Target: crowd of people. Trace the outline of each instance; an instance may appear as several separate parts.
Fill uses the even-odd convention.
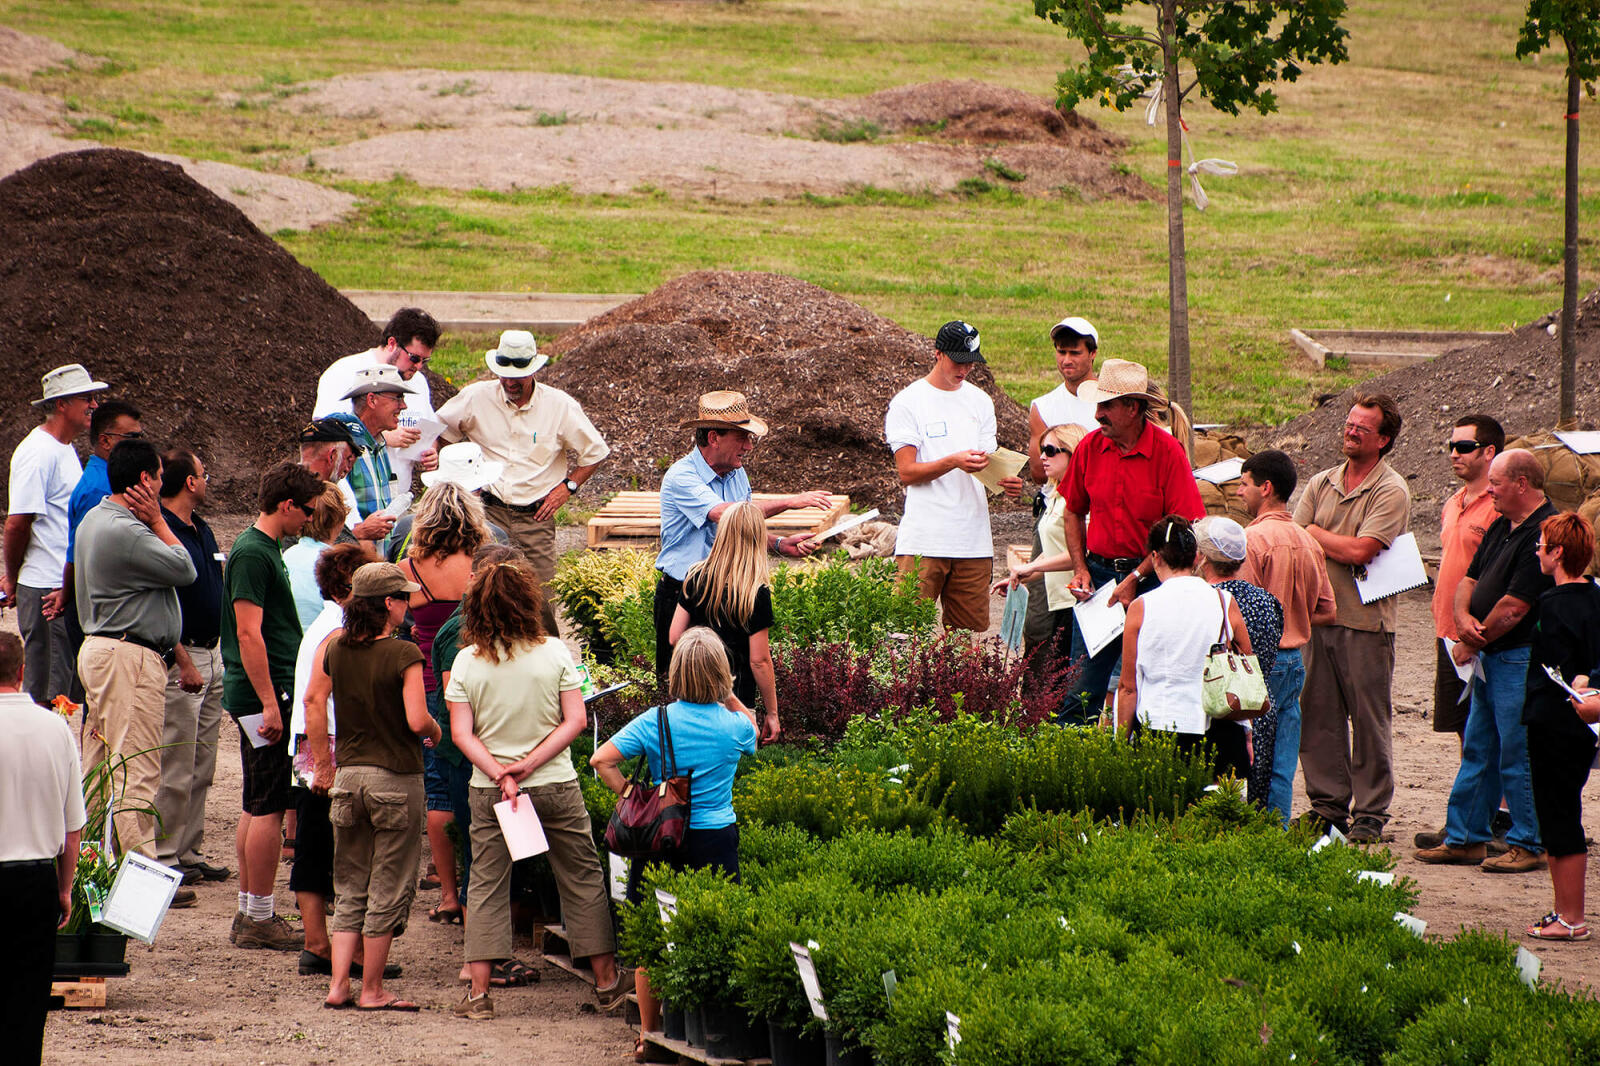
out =
[[[235,876],[207,855],[204,820],[224,712],[237,723],[243,787],[234,848],[239,896],[228,939],[239,948],[297,952],[299,973],[329,977],[328,1009],[418,1010],[383,983],[401,975],[389,952],[410,918],[424,840],[441,898],[428,920],[464,927],[462,1018],[493,1018],[490,992],[537,976],[511,955],[510,858],[493,807],[530,802],[544,829],[574,957],[587,960],[604,1009],[636,990],[647,1025],[656,1010],[646,975],[619,966],[605,882],[569,748],[588,723],[576,660],[561,638],[552,599],[556,513],[607,460],[608,444],[575,399],[536,380],[545,358],[528,332],[508,330],[484,357],[488,373],[434,410],[425,374],[440,328],[426,312],[408,307],[389,320],[378,347],[339,359],[325,370],[297,454],[260,474],[254,521],[223,551],[204,517],[209,470],[193,449],[148,441],[138,408],[74,363],[43,377],[39,423],[12,455],[0,604],[16,607],[21,641],[0,634],[0,711],[13,738],[0,757],[29,767],[42,791],[17,792],[26,775],[0,774],[0,883],[27,895],[26,913],[66,918],[83,814],[81,769],[121,759],[112,820],[116,844],[181,872],[173,907],[192,906],[198,886]],[[1402,419],[1389,396],[1358,394],[1341,431],[1342,462],[1300,484],[1290,456],[1266,450],[1243,461],[1236,492],[1250,523],[1205,514],[1186,448],[1189,423],[1137,362],[1099,358],[1099,332],[1083,317],[1066,317],[1050,330],[1062,383],[1030,404],[1026,463],[998,472],[994,401],[966,379],[984,357],[976,328],[954,320],[937,331],[928,374],[895,394],[884,434],[906,496],[894,556],[951,630],[988,631],[992,593],[1027,585],[1027,685],[1072,679],[1058,716],[1061,723],[1168,732],[1248,783],[1250,798],[1289,821],[1297,769],[1303,771],[1308,823],[1366,845],[1388,840],[1396,599],[1363,600],[1357,582],[1409,526],[1407,479],[1388,462]],[[1586,687],[1600,668],[1600,591],[1586,578],[1595,530],[1545,500],[1542,467],[1487,415],[1466,415],[1443,443],[1461,487],[1443,507],[1433,606],[1439,641],[1433,728],[1460,734],[1461,762],[1441,831],[1419,835],[1417,859],[1512,874],[1550,868],[1554,907],[1527,930],[1534,939],[1586,940],[1580,793],[1593,760],[1600,698]],[[624,758],[692,770],[692,820],[675,864],[739,870],[732,778],[740,756],[783,733],[772,652],[769,556],[805,557],[817,542],[768,531],[772,514],[829,503],[822,488],[755,502],[744,462],[768,428],[738,391],[714,391],[680,425],[694,442],[663,476],[654,627],[664,709],[635,719],[593,754],[599,779],[620,791]],[[1271,702],[1251,723],[1211,718],[1202,709],[1200,673],[1216,645],[1257,656]],[[996,583],[987,491],[1021,497],[1026,473],[1038,484],[1034,554]],[[1075,608],[1098,592],[1128,609],[1122,636],[1090,651]],[[28,942],[28,1030],[42,1030],[49,950]],[[299,928],[276,911],[277,870],[287,844]],[[77,742],[63,745],[63,721],[82,703]],[[74,444],[87,432],[91,456],[82,467]],[[451,831],[469,843],[459,865]]]

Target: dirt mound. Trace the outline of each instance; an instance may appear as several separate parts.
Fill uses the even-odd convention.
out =
[[[1389,459],[1409,480],[1412,492],[1414,532],[1436,536],[1439,506],[1460,485],[1452,475],[1442,448],[1456,419],[1468,413],[1487,413],[1501,422],[1510,437],[1553,427],[1558,417],[1560,368],[1559,337],[1551,333],[1558,315],[1552,314],[1497,339],[1448,352],[1431,362],[1399,369],[1327,399],[1315,410],[1266,433],[1260,447],[1280,447],[1296,458],[1303,475],[1339,463],[1340,432],[1356,390],[1386,391],[1398,401],[1404,420],[1399,440]],[[1600,396],[1583,385],[1600,376],[1600,293],[1599,289],[1580,302],[1578,326],[1577,413],[1581,428],[1593,428],[1600,417]]]
[[[850,103],[856,113],[894,133],[912,132],[947,140],[971,143],[1057,142],[1108,155],[1126,146],[1126,140],[1102,130],[1091,120],[1071,112],[1064,114],[1044,98],[1026,92],[972,80],[948,80],[883,90]]]
[[[555,358],[541,379],[575,396],[612,445],[612,457],[601,470],[601,486],[656,488],[666,465],[688,451],[690,434],[676,425],[693,415],[698,394],[715,389],[742,390],[772,429],[747,464],[759,491],[792,491],[820,487],[851,495],[855,502],[900,512],[903,496],[883,434],[883,420],[891,396],[929,369],[931,341],[819,287],[780,274],[706,271],[682,275],[652,292],[565,333],[550,346]],[[969,379],[995,399],[999,443],[1020,450],[1026,444],[1026,412],[1002,392],[982,366]]]
[[[44,69],[72,64],[81,67],[99,67],[102,60],[85,56],[54,41],[24,33],[9,27],[0,26],[0,75],[22,78]]]
[[[26,402],[38,395],[39,378],[54,366],[79,361],[112,387],[107,394],[137,403],[154,440],[194,445],[211,468],[214,507],[249,510],[261,468],[290,454],[290,442],[310,410],[318,374],[333,358],[374,345],[379,333],[361,311],[255,227],[240,211],[197,184],[177,166],[130,151],[99,149],[50,157],[0,181],[0,318],[10,326],[12,394],[0,432],[0,454],[8,455],[37,418]]]

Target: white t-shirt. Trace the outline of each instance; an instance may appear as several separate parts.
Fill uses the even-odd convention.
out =
[[[342,398],[354,384],[357,372],[380,362],[381,347],[340,358],[326,368],[320,377],[312,418],[318,418],[337,413],[353,413],[353,402]],[[431,389],[425,373],[417,372],[406,384],[416,391],[404,394],[405,406],[400,416],[400,427],[415,426],[418,418],[434,418],[434,410],[431,403]],[[388,454],[398,487],[396,494],[410,490],[412,483],[412,462],[400,457],[397,449],[388,448]]]
[[[1039,414],[1046,429],[1056,426],[1076,424],[1090,431],[1099,428],[1095,415],[1096,409],[1094,405],[1078,398],[1063,382],[1049,392],[1034,399],[1031,405]]]
[[[6,738],[0,745],[0,863],[54,858],[62,852],[67,831],[80,830],[85,825],[85,806],[82,793],[80,758],[75,738],[62,717],[35,705],[27,693],[0,693],[0,734]]]
[[[68,512],[71,496],[83,471],[77,453],[70,444],[64,444],[37,425],[18,445],[11,458],[9,480],[9,513],[35,515],[30,538],[18,577],[19,584],[38,589],[56,589],[61,587],[68,540]]]
[[[292,695],[290,733],[290,755],[297,753],[297,736],[306,732],[306,715],[304,705],[304,696],[309,683],[315,652],[328,635],[343,626],[343,610],[338,604],[324,600],[322,610],[304,631],[296,659]],[[331,692],[327,701],[327,723],[330,736],[336,735],[335,707]]]
[[[934,461],[957,451],[974,450],[993,452],[997,448],[994,404],[986,393],[966,381],[955,391],[941,390],[922,378],[903,389],[891,400],[886,417],[885,434],[891,453],[909,445],[915,448],[917,462]],[[986,490],[970,473],[954,469],[927,483],[907,487],[904,515],[897,532],[896,555],[919,555],[931,558],[993,558],[993,545]]]

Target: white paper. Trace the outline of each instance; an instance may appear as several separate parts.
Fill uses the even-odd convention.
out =
[[[404,514],[410,507],[413,500],[413,494],[407,491],[392,500],[390,504],[376,513],[398,518]]]
[[[271,742],[257,732],[264,724],[264,712],[259,712],[254,714],[241,716],[236,720],[239,728],[253,748],[259,748],[269,745]]]
[[[1357,881],[1369,881],[1385,887],[1392,885],[1395,877],[1393,872],[1370,870],[1364,870],[1356,872]]]
[[[947,1011],[945,1015],[947,1030],[946,1036],[947,1040],[947,1045],[953,1055],[957,1044],[961,1043],[960,1028],[960,1017],[951,1012]]]
[[[531,799],[526,794],[518,797],[514,812],[511,800],[503,800],[495,804],[493,809],[496,815],[512,861],[518,861],[548,851],[549,846]]]
[[[1515,961],[1519,974],[1520,979],[1530,988],[1535,986],[1542,966],[1542,961],[1525,947],[1519,946],[1515,957]]]
[[[1389,547],[1378,552],[1365,567],[1365,576],[1357,576],[1356,583],[1363,605],[1427,584],[1427,576],[1415,536],[1408,532],[1398,537]]]
[[[124,856],[104,907],[100,923],[125,933],[146,943],[153,942],[183,876],[182,872],[154,862],[134,851]]]
[[[1600,453],[1600,431],[1556,431],[1553,435],[1572,451],[1579,454],[1591,454]]]
[[[1424,935],[1428,923],[1412,915],[1401,912],[1396,912],[1393,917],[1400,925],[1420,938]]]
[[[418,461],[424,452],[428,450],[443,432],[446,427],[440,420],[426,416],[420,416],[402,413],[399,424],[399,428],[414,428],[421,434],[417,442],[395,453],[399,458],[408,462]]]
[[[1194,475],[1196,479],[1203,480],[1218,485],[1240,478],[1244,460],[1239,458],[1229,458],[1195,470]]]
[[[811,957],[809,947],[791,941],[789,946],[795,961],[802,985],[812,1012],[815,1017],[825,1022],[829,1020],[823,1001],[820,985],[814,962]]]
[[[1542,665],[1543,671],[1573,699],[1583,700],[1595,694],[1595,690],[1577,690],[1567,683],[1557,669],[1548,665]],[[1590,729],[1600,736],[1600,722],[1588,723]],[[1600,761],[1600,753],[1597,753],[1597,761]]]
[[[847,531],[868,521],[878,518],[880,513],[878,509],[875,508],[861,514],[850,516],[825,531],[812,535],[810,539],[818,543]]]
[[[1120,638],[1124,628],[1126,612],[1122,604],[1111,604],[1111,595],[1116,586],[1116,581],[1109,581],[1096,591],[1092,597],[1075,605],[1074,615],[1090,656],[1097,654],[1114,640]]]
[[[624,857],[613,853],[608,853],[609,883],[609,889],[612,900],[620,903],[626,901],[626,891],[629,874],[628,860]]]
[[[1013,653],[1020,653],[1023,647],[1025,623],[1029,592],[1026,586],[1019,583],[1006,594],[999,635],[1002,640]]]
[[[1455,662],[1452,653],[1459,642],[1444,638],[1440,638],[1444,645],[1447,657],[1451,657],[1451,662],[1458,676],[1465,686],[1458,699],[1458,703],[1468,702],[1471,691],[1470,686],[1474,680],[1485,680],[1481,659],[1475,653],[1465,665]]]
[[[1336,827],[1330,825],[1325,833],[1309,850],[1308,854],[1314,854],[1332,844],[1348,844],[1347,837]]]

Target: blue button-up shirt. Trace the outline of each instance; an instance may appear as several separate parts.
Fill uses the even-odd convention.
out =
[[[84,517],[96,506],[111,493],[106,459],[93,454],[84,466],[82,474],[70,498],[68,513],[68,539],[66,559],[68,563],[75,563],[76,532]]]
[[[668,469],[661,486],[661,550],[655,563],[657,569],[680,581],[685,579],[689,568],[709,555],[716,531],[715,523],[709,521],[709,511],[720,504],[747,501],[752,495],[748,475],[742,466],[718,476],[696,447]]]

